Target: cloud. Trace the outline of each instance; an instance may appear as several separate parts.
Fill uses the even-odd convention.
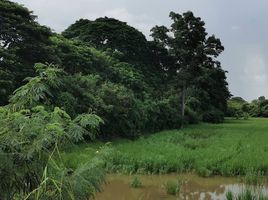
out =
[[[103,13],[105,14],[102,15],[109,17],[115,18],[125,22],[128,22],[128,24],[136,28],[142,32],[147,36],[151,35],[150,34],[150,30],[156,23],[156,21],[149,16],[144,14],[138,15],[131,14],[126,8],[114,8],[116,9],[109,10]]]
[[[232,25],[231,28],[232,31],[236,31],[240,29],[240,27],[236,25]]]
[[[244,45],[237,49],[240,51],[235,53],[237,61],[233,61],[244,67],[237,67],[230,76],[231,81],[233,84],[233,89],[235,97],[238,94],[247,100],[251,100],[255,99],[260,96],[268,96],[267,90],[268,82],[268,69],[267,67],[268,61],[265,55],[265,51],[257,45]]]
[[[244,79],[246,79],[246,81],[251,80],[249,81],[255,85],[263,85],[267,84],[267,70],[266,68],[267,64],[265,58],[259,54],[254,54],[256,55],[251,55],[248,57],[247,57],[245,62],[246,62],[244,70]]]

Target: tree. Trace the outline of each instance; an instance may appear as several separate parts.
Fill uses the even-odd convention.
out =
[[[263,96],[261,96],[257,99],[253,100],[250,104],[250,114],[255,117],[267,117],[268,115],[268,100]]]
[[[141,32],[134,28],[130,26],[126,23],[112,18],[105,17],[103,18],[99,18],[93,21],[85,19],[81,19],[77,21],[66,29],[62,34],[66,38],[78,39],[98,49],[104,49],[102,50],[111,49],[114,51],[118,51],[122,53],[121,61],[126,61],[132,63],[141,63],[148,59],[146,58],[147,52],[147,41],[145,37]]]
[[[1,99],[0,105],[7,103],[8,97],[11,93],[13,89],[21,85],[23,79],[28,76],[32,76],[34,73],[33,65],[37,62],[45,62],[53,60],[53,57],[49,49],[49,38],[52,34],[50,30],[47,27],[41,26],[35,21],[36,17],[26,8],[16,3],[5,0],[1,0],[0,3],[0,77],[1,81],[0,86],[1,95],[5,95]],[[12,84],[8,81],[6,75],[10,76],[9,80],[12,80]]]
[[[192,12],[189,11],[181,15],[173,12],[170,13],[170,16],[173,21],[170,28],[163,26],[157,26],[152,29],[152,36],[155,42],[167,49],[169,54],[175,59],[175,69],[177,76],[178,85],[181,89],[181,115],[184,116],[185,105],[186,89],[193,85],[197,84],[196,80],[207,75],[207,73],[211,73],[210,70],[220,69],[220,64],[216,59],[218,56],[224,49],[219,39],[218,39],[213,35],[208,37],[204,26],[205,24],[199,17],[195,17]],[[223,81],[219,88],[223,88],[228,92],[222,96],[222,101],[226,101],[229,95],[225,79],[227,77],[223,77]]]
[[[244,113],[248,113],[247,109],[246,106],[247,108],[247,103],[243,98],[239,97],[234,97],[228,100],[228,108],[226,112],[226,115],[229,117],[241,118],[243,117]]]

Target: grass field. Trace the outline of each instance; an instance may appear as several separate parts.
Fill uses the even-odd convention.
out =
[[[218,175],[229,176],[246,175],[250,178],[259,175],[268,175],[268,119],[232,120],[228,119],[222,124],[204,124],[191,125],[181,130],[174,130],[164,131],[143,137],[133,141],[120,139],[111,142],[112,149],[110,154],[107,158],[106,169],[110,172],[135,173],[160,173],[183,172],[195,172],[202,176]],[[99,142],[94,143],[84,144],[72,148],[63,154],[64,160],[71,166],[75,166],[87,162],[98,153],[98,149],[105,144]]]

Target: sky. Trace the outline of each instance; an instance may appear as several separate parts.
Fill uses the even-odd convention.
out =
[[[47,25],[55,31],[59,33],[80,18],[84,18],[93,20],[99,17],[108,16],[124,21],[141,31],[149,38],[151,28],[156,25],[162,25],[169,26],[171,22],[168,16],[170,11],[181,13],[189,10],[194,12],[195,16],[201,17],[206,24],[206,28],[209,35],[213,34],[220,38],[225,48],[225,50],[219,58],[222,63],[223,70],[228,71],[227,78],[232,95],[236,96],[240,96],[249,101],[253,100],[260,96],[264,96],[268,97],[268,38],[268,11],[268,0],[12,0],[24,5],[34,12],[38,17],[38,22],[43,25]]]

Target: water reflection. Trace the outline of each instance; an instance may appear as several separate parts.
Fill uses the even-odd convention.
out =
[[[214,177],[212,178],[202,178],[192,174],[176,175],[143,175],[139,177],[143,185],[142,188],[135,189],[130,187],[132,176],[130,176],[111,174],[113,175],[108,175],[106,184],[103,185],[103,192],[96,194],[96,200],[182,200],[221,200],[225,199],[226,192],[231,191],[235,194],[238,194],[247,188],[244,185],[240,183],[239,179],[235,178]],[[167,181],[176,181],[178,178],[183,180],[181,191],[179,196],[167,195],[163,186]],[[262,187],[257,189],[265,195],[268,195],[268,191],[267,187]]]

